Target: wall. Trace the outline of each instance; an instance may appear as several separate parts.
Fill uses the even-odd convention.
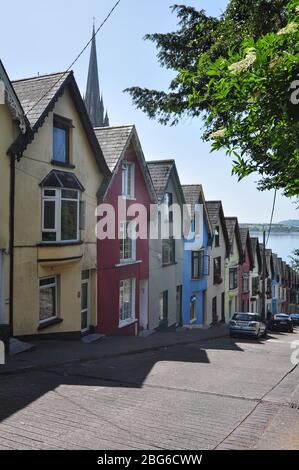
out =
[[[233,243],[233,249],[230,254],[229,258],[225,259],[225,317],[227,322],[239,309],[239,298],[238,300],[239,293],[239,283],[237,282],[237,288],[230,291],[229,284],[229,269],[238,266],[238,275],[237,280],[238,282],[239,276],[239,271],[240,267],[239,265],[240,257],[239,248],[236,240],[236,236],[234,234]],[[231,314],[230,311],[230,301],[231,303]]]
[[[149,278],[149,244],[148,240],[136,239],[136,259],[138,263],[116,266],[120,264],[120,243],[118,238],[114,239],[98,240],[98,282],[99,294],[98,317],[98,330],[102,333],[109,335],[134,335],[139,326],[139,307],[140,281]],[[132,324],[123,328],[119,328],[119,295],[120,281],[125,279],[136,278],[135,314],[137,322],[136,325]],[[135,148],[131,145],[127,150],[123,158],[126,162],[131,162],[135,164],[135,199],[125,201],[126,210],[136,203],[143,204],[147,212],[147,217],[149,217],[150,204],[151,202],[136,153]],[[115,209],[116,218],[115,223],[117,229],[118,211],[118,198],[122,192],[122,165],[120,164],[115,174],[111,185],[105,197],[104,202],[112,205]],[[128,217],[127,220],[131,220],[135,217]]]
[[[221,321],[221,309],[222,295],[225,291],[225,267],[226,249],[226,245],[220,218],[219,219],[217,224],[220,228],[220,246],[218,247],[215,246],[215,237],[213,240],[213,245],[209,248],[210,262],[210,274],[208,282],[208,288],[207,311],[207,325],[211,324],[213,319],[212,316],[212,306],[213,298],[217,296],[217,311],[218,321]],[[220,284],[214,284],[213,279],[213,259],[221,256],[221,276],[224,281]]]
[[[160,309],[160,293],[168,290],[168,327],[175,324],[180,320],[177,316],[177,308],[176,289],[183,284],[183,272],[184,250],[184,238],[175,240],[176,260],[175,264],[165,267],[162,266],[162,239],[155,240],[151,239],[149,245],[149,259],[150,267],[149,290],[149,328],[152,329],[158,328],[160,323],[159,317]],[[165,191],[173,193],[173,204],[179,204],[180,199],[174,178],[172,176]]]
[[[97,205],[96,194],[102,180],[102,176],[97,165],[83,127],[68,90],[66,90],[55,106],[54,112],[50,112],[43,125],[35,136],[34,140],[25,151],[23,157],[17,165],[16,174],[15,248],[15,269],[14,332],[17,336],[41,334],[80,332],[81,326],[81,306],[80,295],[82,270],[91,270],[91,296],[93,300],[91,304],[91,325],[95,327],[97,321],[95,295],[96,287],[96,259],[95,212]],[[62,246],[56,247],[40,246],[41,238],[41,189],[39,184],[48,173],[55,168],[59,170],[70,171],[76,175],[86,190],[82,194],[82,200],[86,202],[86,230],[81,232],[82,245],[76,246]],[[60,316],[64,322],[38,332],[39,320],[39,278],[54,274],[60,275],[60,286],[59,290],[60,304]],[[73,120],[71,155],[75,169],[68,170],[50,164],[52,157],[53,113]],[[65,263],[64,258],[76,258],[78,255],[83,258]]]

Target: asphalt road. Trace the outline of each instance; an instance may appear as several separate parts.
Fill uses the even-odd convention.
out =
[[[294,333],[271,333],[267,340],[236,339],[226,338],[170,347],[148,352],[122,356],[98,361],[88,361],[77,364],[17,373],[9,376],[0,376],[0,449],[167,449],[299,449],[299,367],[291,363],[292,343],[297,341],[299,350],[299,330]]]

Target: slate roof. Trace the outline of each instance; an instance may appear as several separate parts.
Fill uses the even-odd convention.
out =
[[[159,161],[147,162],[147,166],[149,170],[151,177],[156,193],[159,202],[161,202],[163,199],[173,166],[175,162],[172,160],[163,160]]]
[[[182,185],[182,189],[184,194],[186,204],[191,206],[191,218],[194,219],[195,208],[195,204],[203,204],[204,208],[204,216],[207,228],[209,234],[212,234],[212,229],[208,213],[202,185],[198,184],[199,185]]]
[[[36,124],[38,120],[55,95],[59,90],[61,86],[71,73],[72,72],[62,72],[14,81],[13,80],[12,84],[17,95],[21,103],[25,113],[32,127]]]
[[[249,229],[247,228],[242,227],[241,229],[240,227],[240,233],[241,241],[243,252],[245,252],[246,244],[249,231]]]
[[[126,126],[122,126],[100,127],[94,129],[97,138],[101,147],[104,157],[109,168],[112,172],[114,170],[123,152],[126,147],[128,141],[134,128],[134,125],[128,125]]]
[[[15,91],[20,101],[30,125],[25,135],[19,136],[8,151],[9,155],[15,155],[20,158],[27,147],[33,140],[36,133],[43,124],[49,113],[53,111],[57,101],[63,94],[66,88],[68,89],[85,131],[96,161],[104,176],[108,176],[110,172],[95,134],[82,97],[72,71],[56,73],[19,80],[12,82]]]
[[[207,201],[206,203],[210,221],[212,226],[214,232],[219,219],[219,215],[222,205],[221,201]]]
[[[253,255],[253,259],[255,259],[255,254],[257,255],[258,263],[258,270],[260,274],[262,270],[262,256],[260,248],[259,239],[256,237],[250,237],[251,239],[251,243]]]
[[[235,231],[235,229],[237,222],[237,217],[226,217],[225,219],[228,235],[230,245],[234,244],[233,243]]]

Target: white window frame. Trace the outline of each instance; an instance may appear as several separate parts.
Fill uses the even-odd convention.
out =
[[[121,221],[120,224],[120,242],[123,240],[128,239],[130,244],[131,244],[131,257],[129,258],[125,258],[123,257],[124,253],[122,251],[120,246],[120,263],[123,264],[130,263],[136,261],[136,237],[133,238],[129,236],[129,232],[128,228],[129,224],[132,232],[136,231],[136,224],[135,222],[126,220],[127,221]]]
[[[46,289],[50,287],[55,287],[55,315],[49,318],[44,320],[40,320],[40,308],[39,311],[39,324],[42,325],[58,318],[58,277],[59,276],[55,275],[54,276],[50,276],[43,278],[39,278],[39,295],[41,290]],[[54,282],[52,283],[47,284],[43,286],[40,285],[40,282],[49,280],[54,278]],[[40,294],[39,296],[39,309],[40,307]]]
[[[122,167],[122,196],[127,199],[134,199],[135,195],[135,164],[130,162],[123,162]],[[128,181],[129,179],[129,170],[131,173],[130,177],[131,175],[130,183],[130,185]]]
[[[46,187],[42,189],[42,243],[50,244],[65,243],[72,243],[80,241],[80,191],[76,189],[68,188],[60,188]],[[62,201],[70,201],[77,202],[77,235],[76,239],[68,240],[61,240],[61,213]],[[46,201],[55,201],[55,229],[49,229],[45,228],[44,224],[45,218],[45,211],[44,209]],[[51,241],[43,240],[43,233],[56,233],[56,241]],[[62,196],[62,191],[73,191],[77,194],[77,198],[67,198]],[[44,193],[47,191],[55,191],[55,196],[49,196]]]
[[[130,325],[130,324],[135,323],[136,319],[136,279],[134,278],[128,278],[130,279],[125,279],[120,281],[119,290],[119,328]],[[129,282],[130,282],[132,288],[131,295],[131,304],[132,302],[131,309],[131,314],[130,318],[125,319],[121,319],[121,311],[123,307],[122,302],[123,297],[124,299],[124,295],[121,294],[123,289],[124,292],[124,283]]]

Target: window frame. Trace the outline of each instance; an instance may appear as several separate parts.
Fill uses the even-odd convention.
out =
[[[222,274],[222,257],[220,256],[213,258],[213,283],[214,285],[219,284],[222,282],[223,282]],[[219,277],[217,277],[217,273],[215,267],[216,263],[219,259],[220,260],[219,267]],[[221,278],[222,280],[221,282],[218,282],[218,280],[220,281]]]
[[[238,268],[236,267],[232,267],[230,268],[229,269],[229,290],[234,290],[238,288]]]
[[[215,233],[214,231],[215,237],[215,246],[216,248],[220,247],[220,227],[218,224],[215,228]]]
[[[242,278],[242,292],[245,293],[249,293],[250,291],[250,274],[248,273],[243,273]]]
[[[121,327],[129,325],[135,322],[136,318],[136,279],[134,278],[127,278],[129,279],[124,279],[120,281],[119,288],[119,327]],[[124,302],[121,300],[124,299],[124,286],[126,282],[130,282],[131,292],[130,291],[131,303],[131,312],[130,317],[126,318],[127,319],[122,319],[122,308],[124,312],[124,310],[123,305],[124,307]],[[122,293],[123,290],[123,295]]]
[[[39,325],[41,325],[51,322],[51,321],[59,318],[58,311],[58,277],[59,276],[55,275],[53,276],[49,276],[41,278],[39,278],[39,321]],[[41,298],[40,294],[41,290],[49,288],[50,286],[50,288],[55,287],[55,315],[43,320],[40,319],[41,317]],[[54,279],[54,282],[41,286],[41,281],[45,281],[53,279]]]
[[[43,187],[42,190],[42,221],[41,225],[42,231],[42,243],[47,244],[60,244],[75,243],[80,241],[80,211],[81,195],[79,190],[70,188]],[[77,203],[77,235],[75,239],[71,239],[67,240],[62,239],[62,201],[68,201]],[[45,202],[52,201],[55,203],[55,228],[51,229],[45,228]],[[43,238],[45,233],[56,233],[56,240],[44,240]],[[71,191],[77,194],[77,199],[63,196],[63,191]],[[55,191],[55,196],[45,195],[46,191]]]
[[[162,239],[162,263],[163,267],[171,266],[172,265],[176,263],[176,241],[174,237],[172,237],[168,238]],[[165,245],[166,243],[169,244],[171,243],[171,248],[170,255],[167,260],[165,257]]]
[[[71,121],[65,118],[58,116],[55,115],[53,119],[53,141],[52,162],[53,164],[64,165],[70,165],[70,129],[73,127]],[[54,129],[56,128],[65,131],[66,135],[65,144],[65,153],[66,157],[65,161],[61,161],[56,159],[55,157],[54,150]]]
[[[122,197],[123,197],[127,199],[134,199],[135,197],[135,164],[132,162],[123,162],[122,165]],[[130,181],[129,178],[129,174],[131,171],[130,177]],[[130,172],[129,171],[130,168]]]
[[[204,276],[204,258],[205,254],[204,250],[195,250],[197,251],[192,251],[191,256],[191,276],[192,280],[198,280],[203,278]],[[195,268],[194,270],[195,265],[196,257],[198,257],[198,276],[195,276]]]
[[[197,320],[197,297],[196,295],[192,295],[190,299],[190,323],[195,323]],[[193,314],[195,315],[192,315]]]
[[[128,220],[124,221],[120,221],[120,235],[124,235],[119,239],[120,247],[120,264],[124,264],[136,261],[136,238],[129,237],[128,228],[129,224],[133,225],[133,230],[135,229],[136,231],[136,225],[134,221]],[[122,249],[122,244],[124,244],[127,239],[129,244],[130,242],[130,248],[131,256],[132,257],[128,258],[123,257],[124,251],[126,250]],[[126,230],[124,231],[122,227],[124,226],[125,223]],[[125,237],[124,237],[125,234],[127,236]]]

